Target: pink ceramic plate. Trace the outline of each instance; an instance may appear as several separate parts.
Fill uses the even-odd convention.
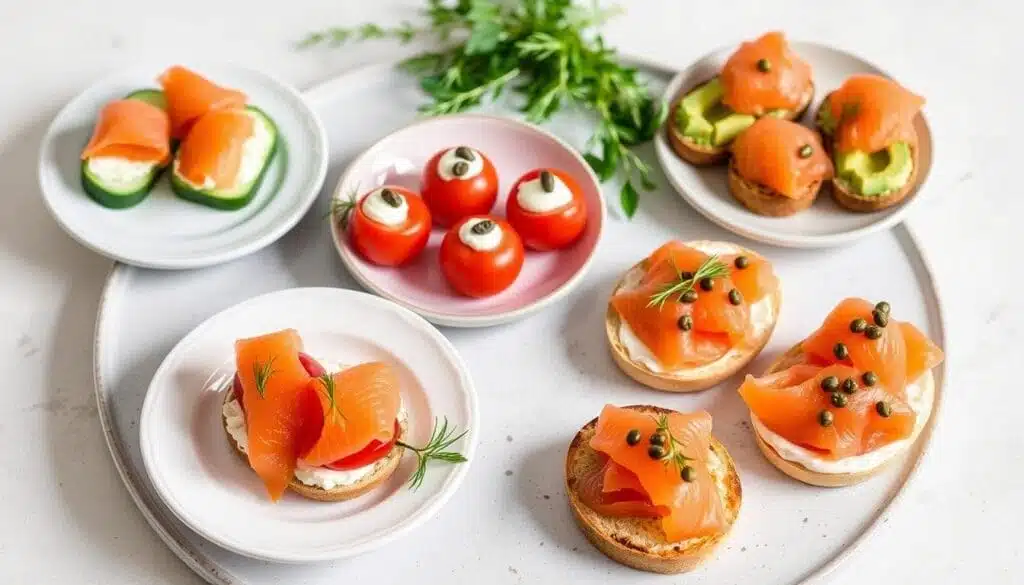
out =
[[[344,230],[335,222],[332,229],[334,243],[346,267],[365,288],[408,308],[437,324],[458,327],[481,327],[507,322],[530,314],[567,295],[583,277],[590,264],[601,236],[606,210],[597,179],[588,165],[573,148],[553,135],[530,124],[510,119],[481,115],[463,114],[418,121],[383,138],[355,160],[341,178],[334,194],[334,200],[349,199],[355,192],[361,196],[382,184],[397,184],[418,192],[421,171],[428,159],[439,150],[465,144],[479,150],[491,159],[499,174],[500,194],[492,213],[503,217],[507,192],[522,173],[538,167],[558,168],[575,177],[586,199],[589,217],[582,238],[567,249],[550,252],[527,252],[522,272],[510,288],[490,298],[474,299],[461,296],[450,287],[440,271],[438,254],[444,231],[435,227],[425,252],[411,264],[398,268],[380,267],[367,262],[354,251]]]

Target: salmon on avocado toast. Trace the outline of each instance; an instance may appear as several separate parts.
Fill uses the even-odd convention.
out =
[[[405,450],[413,451],[418,463],[409,485],[415,489],[422,481],[428,461],[465,462],[461,455],[445,450],[464,436],[445,422],[435,427],[429,442],[420,448],[403,442],[408,429],[408,417],[401,404],[398,375],[390,365],[380,362],[367,362],[330,373],[321,363],[303,352],[302,342],[296,330],[285,330],[239,341],[235,343],[237,373],[222,406],[222,421],[230,443],[261,479],[271,500],[278,501],[287,489],[316,501],[341,501],[360,496],[387,480],[395,472]]]
[[[770,32],[755,40],[743,43],[728,59],[719,75],[691,89],[677,100],[670,119],[668,133],[671,145],[679,156],[692,164],[709,165],[725,161],[732,141],[760,117],[769,116],[790,120],[798,119],[808,107],[814,95],[811,66],[792,50],[782,32]]]
[[[600,551],[616,561],[637,569],[661,573],[678,573],[691,570],[710,555],[725,538],[738,515],[742,497],[739,479],[733,462],[723,445],[712,436],[712,417],[706,412],[682,413],[651,406],[618,407],[607,404],[599,416],[581,429],[570,445],[566,459],[566,493],[575,519],[586,536]]]
[[[827,487],[851,485],[873,476],[910,447],[931,416],[935,387],[931,370],[943,361],[943,352],[911,323],[896,321],[890,303],[851,298],[844,300],[828,315],[821,327],[778,359],[761,378],[748,375],[738,391],[750,410],[756,441],[767,458],[783,472],[805,483]]]
[[[780,309],[781,291],[770,262],[755,252],[730,243],[701,241],[688,243],[669,241],[626,272],[614,289],[606,314],[606,334],[613,357],[622,370],[637,381],[652,388],[681,392],[702,390],[715,385],[738,371],[761,351],[773,331]]]

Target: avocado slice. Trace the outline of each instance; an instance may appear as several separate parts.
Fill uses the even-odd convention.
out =
[[[913,171],[913,159],[910,145],[905,142],[896,142],[880,152],[869,153],[856,150],[839,154],[836,161],[836,175],[856,192],[864,196],[881,196],[898,190],[904,187],[910,179]]]
[[[677,127],[682,134],[699,144],[714,146],[723,146],[732,140],[755,121],[755,116],[735,113],[723,103],[724,91],[720,79],[716,77],[688,93],[681,102],[676,115]]]

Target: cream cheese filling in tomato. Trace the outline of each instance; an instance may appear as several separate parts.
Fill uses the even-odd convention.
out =
[[[532,180],[523,182],[519,187],[516,195],[519,206],[524,210],[534,213],[545,213],[550,212],[570,204],[573,199],[573,194],[567,185],[556,175],[552,173],[552,191],[545,191],[540,176]]]
[[[440,158],[437,167],[438,176],[444,181],[461,180],[468,180],[474,178],[482,173],[484,166],[483,157],[478,151],[467,147],[459,147],[447,150]],[[456,170],[456,165],[465,165]]]
[[[467,221],[459,228],[458,237],[463,243],[474,250],[484,252],[495,250],[499,247],[503,237],[502,228],[496,223],[489,219],[483,218],[475,218]]]
[[[409,206],[405,196],[391,189],[381,188],[366,195],[360,203],[363,213],[370,219],[381,224],[391,226],[397,226],[406,222],[409,214]]]

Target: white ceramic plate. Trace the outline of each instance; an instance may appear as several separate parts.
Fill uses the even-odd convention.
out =
[[[744,208],[728,191],[726,166],[698,167],[681,160],[673,151],[663,131],[656,138],[656,152],[664,171],[671,183],[687,202],[706,217],[724,228],[742,236],[773,245],[802,248],[826,247],[846,244],[876,231],[889,228],[902,221],[915,204],[921,200],[933,157],[933,147],[931,133],[923,112],[914,123],[919,138],[920,158],[919,182],[917,189],[900,204],[888,209],[871,213],[854,213],[838,206],[829,194],[823,192],[809,209],[789,217],[779,218],[760,216]],[[852,54],[816,43],[792,42],[791,47],[811,65],[816,89],[815,99],[802,120],[808,125],[823,96],[840,86],[848,76],[859,73],[887,74],[876,66]],[[672,103],[680,92],[687,91],[717,74],[737,46],[727,46],[710,53],[682,71],[672,79],[664,93],[666,103]]]
[[[328,288],[299,288],[263,295],[226,309],[198,326],[175,346],[156,371],[145,398],[139,423],[142,458],[156,491],[177,517],[205,538],[225,548],[250,557],[279,562],[313,562],[356,555],[386,543],[426,521],[451,497],[468,471],[469,465],[431,464],[421,487],[414,492],[406,487],[416,460],[408,454],[391,479],[365,496],[343,503],[321,503],[288,493],[277,503],[270,502],[258,477],[234,451],[225,436],[220,412],[226,384],[233,372],[233,340],[293,327],[302,335],[306,352],[328,361],[349,364],[381,359],[398,367],[403,402],[409,414],[408,441],[414,445],[428,442],[435,417],[447,417],[450,423],[470,432],[452,447],[472,459],[479,426],[475,394],[468,372],[450,343],[426,321],[393,303],[364,293]]]
[[[126,69],[100,80],[68,103],[55,118],[42,141],[39,165],[39,179],[44,200],[62,229],[82,244],[103,255],[122,262],[148,268],[181,269],[213,265],[243,256],[274,242],[296,224],[315,199],[324,180],[328,158],[326,133],[316,114],[293,88],[265,74],[233,65],[194,65],[194,69],[217,83],[246,91],[251,103],[261,108],[275,121],[279,130],[279,148],[255,197],[245,208],[235,211],[216,210],[177,198],[170,189],[166,171],[147,198],[134,207],[120,210],[105,208],[88,197],[81,186],[79,154],[91,135],[98,111],[108,102],[141,88],[158,88],[157,77],[169,64]]]

